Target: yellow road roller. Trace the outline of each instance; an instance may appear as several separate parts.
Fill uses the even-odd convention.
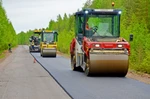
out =
[[[49,57],[56,57],[57,53],[57,39],[58,33],[55,31],[46,30],[42,30],[41,33],[41,39],[40,48],[40,52],[41,56],[46,57],[46,56]]]

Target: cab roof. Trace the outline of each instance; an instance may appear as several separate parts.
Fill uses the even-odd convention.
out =
[[[82,15],[89,14],[102,15],[114,15],[121,14],[122,10],[114,9],[83,9],[83,10],[76,12],[75,15]]]
[[[46,30],[34,30],[34,33],[37,34],[41,34],[43,32],[50,33],[54,33],[56,31]]]

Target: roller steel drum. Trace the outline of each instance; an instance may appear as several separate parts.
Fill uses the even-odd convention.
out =
[[[106,54],[102,53],[90,53],[90,58],[89,63],[88,67],[89,65],[89,73],[92,74],[110,75],[111,76],[125,76],[127,74],[128,70],[129,63],[128,56],[128,55],[124,53],[125,54],[112,53],[114,54],[110,53],[112,54],[108,53],[110,54],[106,53],[108,54],[104,53]]]
[[[56,57],[56,49],[52,48],[46,48],[41,51],[41,56],[42,56],[45,57],[43,56],[52,57]]]

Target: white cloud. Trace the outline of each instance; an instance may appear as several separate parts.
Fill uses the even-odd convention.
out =
[[[47,27],[50,19],[56,20],[58,14],[60,14],[62,16],[65,14],[63,13],[71,14],[77,11],[77,9],[81,9],[86,1],[87,0],[4,0],[3,2],[3,6],[5,9],[7,13],[8,18],[9,18],[13,25],[17,33],[21,31],[26,31],[30,29],[40,28],[45,27]]]

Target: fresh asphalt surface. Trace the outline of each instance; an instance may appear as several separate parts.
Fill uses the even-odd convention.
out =
[[[56,58],[52,58],[48,57],[44,58],[40,56],[40,53],[32,53],[32,54],[41,65],[51,74],[54,78],[72,98],[77,99],[150,99],[150,85],[144,83],[131,79],[124,77],[125,78],[117,77],[88,77],[82,72],[72,71],[71,68],[70,63],[70,59],[68,59],[62,56],[58,55],[57,56]]]

